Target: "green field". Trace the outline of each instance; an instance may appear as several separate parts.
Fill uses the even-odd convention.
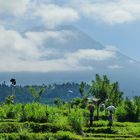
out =
[[[24,104],[24,109],[22,104],[10,105],[2,105],[0,108],[0,116],[1,120],[0,125],[0,140],[21,140],[19,139],[26,140],[63,140],[86,139],[140,139],[140,123],[124,122],[119,122],[115,121],[111,130],[108,126],[108,120],[105,119],[103,120],[94,121],[94,123],[93,127],[89,127],[88,124],[88,110],[86,109],[73,108],[69,110],[69,109],[66,105],[64,106],[59,107],[53,106],[48,106],[37,103],[28,104]],[[100,118],[102,114],[101,113]]]
[[[72,126],[62,126],[57,124],[45,123],[24,122],[10,122],[11,120],[7,120],[8,122],[1,122],[0,125],[0,139],[3,140],[17,140],[21,139],[28,140],[40,140],[59,139],[61,140],[66,139],[70,140],[77,139],[140,139],[140,123],[128,123],[130,122],[124,123],[119,123],[117,121],[111,131],[109,128],[108,128],[105,121],[101,121],[95,122],[95,126],[90,128],[88,127],[83,127],[83,134],[79,134],[74,131],[71,127]]]

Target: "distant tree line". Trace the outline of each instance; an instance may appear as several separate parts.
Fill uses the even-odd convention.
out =
[[[124,97],[122,92],[119,87],[119,83],[117,82],[111,82],[107,76],[107,75],[100,76],[99,74],[95,74],[95,79],[90,82],[92,83],[87,83],[82,81],[80,84],[74,83],[69,83],[71,82],[60,84],[54,84],[39,86],[35,85],[29,86],[20,86],[18,85],[14,87],[15,92],[13,96],[9,96],[11,92],[11,89],[13,89],[12,85],[10,86],[6,85],[4,81],[0,86],[0,95],[1,93],[0,99],[1,103],[5,102],[6,104],[17,103],[38,102],[47,104],[51,104],[53,103],[59,107],[60,107],[65,104],[69,104],[70,107],[86,108],[89,100],[93,100],[94,103],[96,107],[97,120],[100,116],[100,112],[105,109],[102,109],[103,106],[105,108],[110,105],[114,105],[117,109],[116,114],[118,118],[119,121],[140,121],[140,96],[134,96],[133,98],[129,99],[128,97]]]

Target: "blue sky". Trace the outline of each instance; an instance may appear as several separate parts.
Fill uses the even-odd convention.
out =
[[[0,48],[0,60],[1,66],[0,71],[40,71],[39,67],[43,67],[42,71],[45,72],[51,71],[55,69],[59,71],[64,70],[71,70],[74,68],[78,70],[84,70],[86,67],[80,65],[81,60],[85,59],[89,59],[98,61],[102,61],[114,57],[117,49],[124,54],[136,60],[140,61],[140,54],[139,56],[140,48],[139,46],[140,42],[139,36],[140,34],[140,30],[139,26],[140,22],[140,1],[138,0],[79,0],[19,0],[0,0],[0,33],[1,31],[0,40],[1,41]],[[77,34],[66,30],[62,31],[58,31],[57,28],[65,25],[71,25],[76,27],[90,36],[94,39],[100,42],[105,46],[112,46],[112,48],[117,48],[110,50],[106,49],[98,50],[89,48],[83,49],[80,48],[74,52],[62,52],[57,48],[50,48],[49,44],[47,44],[51,40],[64,46],[68,38],[73,38],[79,35]],[[31,29],[37,26],[41,26],[46,29],[43,31],[32,31]],[[7,68],[10,64],[11,70]],[[46,47],[42,45],[46,44]]]

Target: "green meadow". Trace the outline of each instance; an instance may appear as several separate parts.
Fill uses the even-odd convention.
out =
[[[86,109],[81,109],[77,107],[69,108],[68,104],[61,106],[48,106],[37,103],[28,103],[30,104],[1,105],[0,110],[0,140],[21,140],[19,139],[28,140],[67,140],[90,139],[140,139],[140,123],[138,122],[118,122],[115,113],[114,115],[115,119],[113,125],[114,126],[110,129],[108,125],[108,121],[105,117],[104,114],[105,112],[100,113],[99,120],[95,120],[93,126],[89,127],[88,117],[89,113],[90,112]]]

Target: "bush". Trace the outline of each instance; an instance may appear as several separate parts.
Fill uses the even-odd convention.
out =
[[[63,126],[68,126],[68,123],[67,118],[68,112],[64,109],[60,108],[62,109],[55,107],[49,107],[48,110],[48,122],[51,123]]]
[[[116,111],[116,116],[118,121],[122,122],[126,121],[126,116],[127,112],[124,108],[124,106],[119,106]]]
[[[53,136],[58,140],[77,140],[81,139],[81,137],[77,135],[70,132],[59,131],[59,132],[55,134],[57,135]]]
[[[54,134],[52,133],[44,133],[46,134],[38,133],[28,133],[24,134],[20,133],[4,134],[0,134],[0,139],[5,140],[5,139],[8,140],[77,140],[81,139],[81,137],[70,132],[59,132]]]
[[[3,122],[5,123],[0,123],[0,133],[10,133],[17,132],[21,129],[20,128],[19,124],[14,122],[15,123],[11,123]]]
[[[84,122],[83,113],[81,110],[72,110],[70,114],[68,116],[68,121],[69,123],[75,131],[79,133],[80,132],[82,131],[82,127]]]
[[[1,107],[0,108],[0,118],[2,121],[5,117],[6,119],[6,114],[4,109]]]
[[[137,122],[139,119],[139,110],[137,106],[135,105],[133,101],[127,98],[126,98],[124,102],[117,108],[116,112],[117,120],[123,122],[124,121]]]
[[[32,103],[34,104],[27,104],[24,106],[22,106],[22,111],[20,115],[20,121],[25,121],[40,122],[47,122],[46,109],[47,108],[43,105],[36,103]]]
[[[66,131],[70,131],[70,128],[68,126],[64,126],[56,124],[48,123],[38,124],[40,123],[32,123],[34,122],[31,123],[27,122],[23,124],[25,126],[23,127],[29,128],[33,131],[31,132],[36,132],[34,133],[41,132],[51,132],[56,133],[56,132],[61,130]]]

